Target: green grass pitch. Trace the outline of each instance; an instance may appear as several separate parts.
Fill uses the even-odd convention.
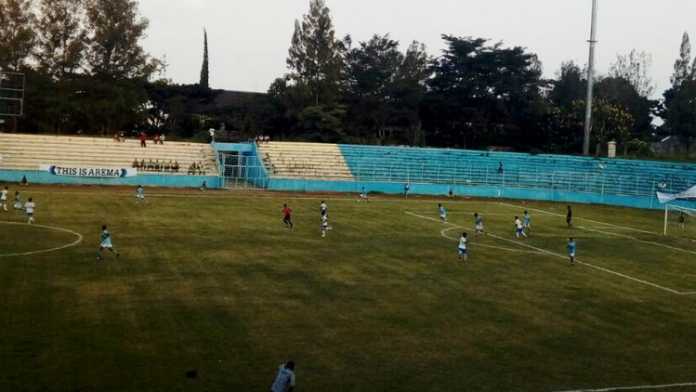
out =
[[[36,227],[7,223],[25,221],[19,211],[0,212],[0,391],[267,391],[282,360],[293,359],[297,364],[297,391],[545,391],[696,382],[696,222],[690,222],[685,232],[673,224],[671,237],[662,238],[662,212],[575,204],[575,229],[565,227],[565,205],[517,201],[375,197],[367,204],[350,195],[326,196],[332,231],[322,240],[319,229],[319,203],[323,196],[296,194],[176,191],[148,188],[144,205],[136,203],[133,189],[30,186],[19,190],[36,201]],[[96,263],[101,224],[107,224],[121,257]],[[512,220],[529,207],[533,226],[528,240],[514,240]],[[470,261],[458,262],[455,239],[462,230],[470,232]],[[577,237],[579,265],[572,267],[564,256],[567,237]],[[490,236],[473,236],[473,212],[482,213]],[[284,228],[280,211],[286,201],[294,210],[295,230]],[[437,202],[448,207],[450,225],[438,223]],[[79,240],[78,234],[85,238],[75,246],[41,253]],[[196,369],[196,379],[185,375]]]

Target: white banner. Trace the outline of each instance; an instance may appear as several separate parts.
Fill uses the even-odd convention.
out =
[[[694,186],[689,189],[683,192],[676,194],[670,194],[659,192],[657,192],[657,196],[660,203],[664,204],[675,200],[682,199],[696,199],[696,186]]]
[[[112,178],[131,177],[137,175],[137,170],[132,168],[109,168],[87,167],[77,167],[53,165],[40,165],[40,170],[47,171],[52,174],[58,176],[83,177],[106,178]]]

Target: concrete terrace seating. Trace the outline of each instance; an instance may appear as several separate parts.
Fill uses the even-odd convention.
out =
[[[657,190],[679,192],[696,183],[696,165],[666,162],[580,157],[544,154],[536,155],[516,153],[424,148],[341,145],[340,149],[355,178],[359,181],[399,182],[480,185],[560,190],[621,195],[652,195]],[[498,173],[499,163],[503,163],[503,174]]]
[[[259,144],[259,158],[263,161],[269,175],[278,178],[304,178],[328,180],[334,180],[353,181],[353,176],[344,159],[338,146],[334,144],[306,143],[291,142],[271,142]]]
[[[209,144],[193,143],[167,142],[163,145],[155,145],[149,142],[147,148],[141,148],[139,140],[133,139],[122,142],[117,142],[110,138],[103,138],[68,136],[56,136],[0,133],[0,169],[23,170],[38,170],[41,165],[45,164],[84,167],[104,167],[131,168],[134,160],[170,160],[177,161],[181,168],[179,173],[157,173],[163,175],[185,175],[189,166],[194,162],[202,162],[207,175],[217,175],[218,171],[214,150]]]

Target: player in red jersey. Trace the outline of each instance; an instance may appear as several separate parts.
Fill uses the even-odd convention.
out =
[[[293,227],[292,216],[291,218],[292,210],[286,205],[288,204],[284,204],[282,212],[284,217],[283,222],[288,228],[292,229]]]

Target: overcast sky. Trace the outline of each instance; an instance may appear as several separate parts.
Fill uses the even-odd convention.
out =
[[[581,64],[586,64],[591,0],[429,0],[425,1],[385,0],[328,0],[338,37],[351,34],[355,42],[369,39],[373,33],[388,33],[405,47],[413,39],[425,43],[430,54],[437,55],[443,49],[441,34],[482,37],[503,41],[507,46],[522,46],[539,55],[547,77],[554,76],[562,62],[571,59]],[[211,87],[247,91],[266,91],[272,80],[286,72],[285,61],[295,20],[307,12],[309,0],[140,0],[140,12],[151,21],[144,47],[154,56],[165,57],[169,65],[166,76],[178,83],[194,83],[198,81],[202,58],[202,28],[208,28]],[[599,40],[597,65],[600,72],[606,72],[618,53],[625,53],[633,49],[648,51],[653,57],[652,74],[660,94],[667,87],[683,32],[688,31],[696,43],[696,0],[599,0]]]

